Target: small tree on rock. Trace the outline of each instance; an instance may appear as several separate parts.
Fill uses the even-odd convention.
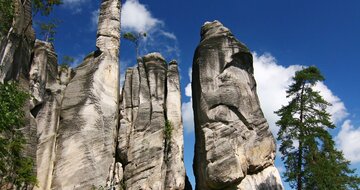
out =
[[[140,41],[141,39],[146,37],[148,35],[144,32],[135,33],[131,32],[127,32],[123,34],[122,37],[127,40],[133,43],[134,43],[135,47],[136,54],[136,58],[139,57],[139,49]]]

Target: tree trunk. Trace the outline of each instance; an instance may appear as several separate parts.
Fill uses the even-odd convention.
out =
[[[304,103],[303,94],[304,96],[305,81],[302,86],[300,97],[300,118],[299,135],[299,145],[298,149],[299,149],[297,165],[297,173],[298,171],[297,178],[297,190],[301,190],[302,188],[302,166],[303,148],[303,141],[302,143],[303,137],[303,119]]]

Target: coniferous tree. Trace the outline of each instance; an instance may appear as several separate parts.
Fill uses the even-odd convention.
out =
[[[280,127],[277,140],[281,141],[280,149],[286,170],[284,174],[285,181],[289,182],[291,187],[299,190],[304,189],[319,189],[323,190],[330,189],[358,189],[360,181],[358,177],[354,174],[355,170],[351,170],[349,167],[350,162],[345,159],[342,152],[335,148],[335,144],[327,129],[335,129],[335,125],[331,122],[330,115],[325,109],[331,105],[316,91],[313,88],[316,83],[325,79],[316,67],[312,66],[297,72],[293,78],[293,82],[287,91],[287,97],[292,99],[288,105],[284,106],[276,112],[280,117],[276,124]]]

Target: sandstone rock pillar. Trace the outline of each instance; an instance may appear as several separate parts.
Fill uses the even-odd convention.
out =
[[[109,166],[116,165],[114,162],[117,132],[118,110],[118,79],[119,81],[118,57],[120,37],[120,0],[102,0],[100,11],[96,45],[98,50],[89,54],[79,66],[75,69],[75,75],[66,88],[62,104],[60,117],[56,150],[56,162],[54,168],[53,180],[51,189],[88,189],[95,187],[105,186],[107,181]]]
[[[194,169],[196,180],[196,189],[200,190],[225,189],[260,189],[260,187],[267,189],[283,189],[278,171],[274,168],[275,150],[275,142],[265,118],[261,110],[256,91],[256,84],[253,74],[252,56],[247,47],[236,39],[229,30],[217,21],[205,23],[201,29],[201,41],[195,52],[193,64],[192,81],[193,104],[195,124],[196,142],[195,148]]]

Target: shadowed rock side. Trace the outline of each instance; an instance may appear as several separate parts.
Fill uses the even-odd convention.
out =
[[[217,21],[205,23],[201,30],[201,41],[195,52],[193,65],[192,80],[193,103],[195,123],[196,143],[195,148],[194,169],[196,180],[196,189],[200,190],[223,189],[283,189],[278,171],[274,168],[275,150],[275,142],[260,107],[256,91],[256,84],[253,74],[252,56],[248,48],[237,40],[226,27]]]
[[[157,53],[151,53],[138,60],[138,67],[129,68],[126,73],[126,77],[121,97],[120,110],[120,123],[118,145],[118,157],[124,168],[124,183],[129,190],[148,189],[172,189],[181,190],[185,189],[185,170],[183,160],[183,129],[181,115],[181,99],[178,67],[177,63],[173,61],[168,65],[162,56]],[[166,120],[171,123],[171,129],[165,127]],[[164,133],[171,131],[171,136]]]
[[[51,189],[90,189],[93,187],[105,186],[107,180],[109,167],[117,164],[114,163],[116,142],[116,133],[118,117],[118,58],[120,34],[120,0],[103,0],[101,4],[97,37],[97,44],[98,50],[89,54],[79,66],[75,70],[76,74],[70,82],[65,90],[60,113],[60,118],[56,143],[56,150],[54,170],[52,180]]]

